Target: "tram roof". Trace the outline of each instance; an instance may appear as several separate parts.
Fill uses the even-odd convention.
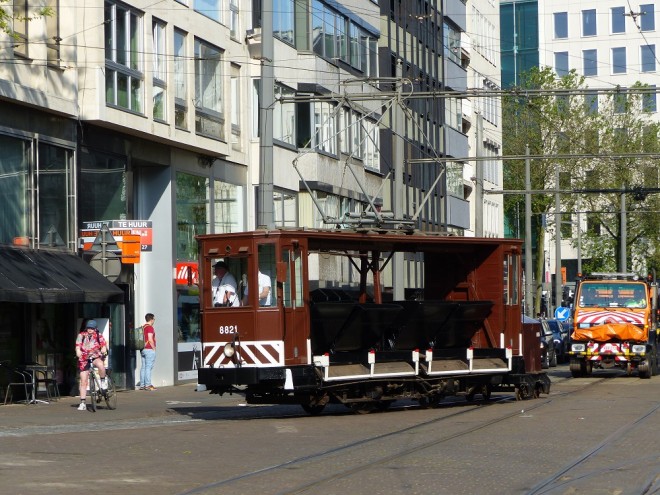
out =
[[[502,238],[464,237],[435,232],[375,229],[352,229],[332,230],[300,228],[300,229],[283,228],[270,230],[260,229],[252,231],[223,234],[209,234],[196,236],[201,241],[212,241],[218,239],[226,241],[244,239],[256,239],[271,238],[283,241],[290,241],[306,239],[310,251],[374,251],[437,252],[466,251],[481,248],[495,248],[502,245],[515,246],[522,246],[522,241],[518,239]]]

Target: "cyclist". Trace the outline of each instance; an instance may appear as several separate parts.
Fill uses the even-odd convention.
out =
[[[104,337],[98,330],[98,323],[94,320],[88,320],[84,327],[80,332],[76,340],[75,352],[78,358],[78,366],[80,373],[80,403],[78,410],[87,410],[86,402],[86,398],[89,376],[89,363],[88,358],[92,358],[93,365],[98,368],[101,379],[101,390],[107,389],[107,385],[106,372],[103,360],[107,354],[107,344]]]

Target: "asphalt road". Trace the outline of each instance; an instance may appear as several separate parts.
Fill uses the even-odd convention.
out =
[[[108,494],[289,494],[293,493],[354,494],[645,494],[660,493],[660,376],[645,381],[616,372],[597,372],[593,377],[572,379],[566,366],[549,370],[554,385],[549,396],[517,403],[511,395],[495,394],[488,403],[447,400],[436,409],[422,409],[411,403],[397,403],[387,412],[358,415],[341,406],[330,406],[318,417],[307,416],[298,406],[246,406],[240,396],[221,397],[195,391],[192,385],[162,388],[154,392],[134,391],[120,393],[117,411],[99,409],[96,413],[77,411],[77,398],[66,398],[50,404],[0,406],[0,493],[34,495],[69,494],[86,490]]]

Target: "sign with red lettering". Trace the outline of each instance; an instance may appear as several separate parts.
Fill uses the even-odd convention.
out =
[[[177,285],[197,285],[199,282],[199,278],[198,263],[194,262],[177,262],[176,268],[175,279]]]
[[[122,241],[124,236],[140,236],[140,250],[143,252],[148,251],[152,251],[153,238],[152,231],[152,221],[142,220],[108,220],[106,221],[97,221],[83,222],[83,226],[80,232],[84,250],[92,250],[92,247],[103,225],[107,226],[110,233],[119,244]]]

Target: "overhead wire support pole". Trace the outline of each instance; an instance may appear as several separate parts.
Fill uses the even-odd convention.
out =
[[[560,165],[557,161],[555,169],[555,253],[555,309],[561,305],[563,282],[561,268],[562,257],[561,250],[561,214],[560,181]]]
[[[533,290],[534,284],[533,275],[532,236],[531,207],[531,170],[530,159],[526,157],[525,164],[525,188],[527,192],[525,194],[525,276],[526,280],[525,287],[526,315],[534,317],[534,308]],[[526,153],[529,154],[529,145],[526,145]]]
[[[403,112],[403,100],[402,96],[403,86],[403,77],[402,60],[398,59],[396,65],[396,78],[397,100],[395,105],[392,105],[393,119],[393,166],[394,172],[392,186],[393,201],[392,210],[394,214],[394,218],[403,220],[404,208],[403,204],[404,194],[404,142],[403,135],[404,131]],[[395,253],[392,262],[392,272],[393,294],[394,300],[404,300],[405,286],[403,260],[402,253]]]
[[[274,228],[273,165],[273,131],[274,95],[274,69],[273,65],[274,55],[273,26],[273,0],[262,0],[261,20],[262,38],[262,49],[260,90],[261,94],[259,111],[260,125],[259,185],[257,203],[256,222],[258,227]]]

